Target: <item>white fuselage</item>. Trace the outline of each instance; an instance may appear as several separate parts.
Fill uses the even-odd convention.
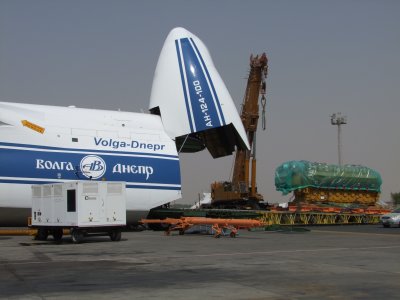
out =
[[[165,133],[160,117],[150,114],[77,108],[73,107],[60,107],[0,102],[0,224],[9,219],[11,214],[15,214],[15,218],[21,218],[20,214],[29,216],[31,204],[31,185],[34,184],[80,180],[126,181],[127,193],[127,222],[131,223],[144,216],[150,209],[181,198],[181,185],[178,155],[174,141]],[[27,223],[26,219],[18,220]]]
[[[85,180],[126,181],[127,209],[127,222],[132,223],[144,216],[150,209],[172,201],[181,198],[181,185],[179,160],[175,142],[183,141],[179,151],[195,152],[207,148],[214,158],[231,155],[236,147],[241,150],[249,148],[246,132],[231,96],[218,72],[204,43],[195,35],[183,28],[178,27],[170,31],[162,48],[154,75],[150,98],[149,109],[153,114],[146,114],[86,109],[0,102],[0,225],[12,220],[21,220],[29,216],[31,204],[31,184]],[[194,147],[189,146],[185,149],[185,142],[189,137],[194,143]]]

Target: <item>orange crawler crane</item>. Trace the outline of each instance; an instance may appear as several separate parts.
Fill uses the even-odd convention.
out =
[[[259,98],[261,94],[262,116],[262,126],[265,131],[266,80],[268,69],[268,59],[264,52],[261,56],[250,56],[250,71],[249,75],[241,112],[241,117],[250,145],[251,150],[236,150],[236,154],[233,173],[231,182],[215,182],[211,184],[212,207],[217,208],[246,209],[246,208],[259,209],[259,205],[263,200],[263,196],[257,192],[256,181],[256,134],[259,116]]]
[[[265,225],[264,223],[258,220],[248,219],[222,219],[216,218],[194,217],[181,217],[180,219],[170,218],[155,220],[157,219],[142,219],[140,222],[144,224],[167,224],[169,225],[165,232],[166,235],[170,235],[171,231],[179,231],[179,235],[183,235],[185,231],[192,227],[196,225],[211,225],[215,233],[214,237],[217,238],[221,237],[223,229],[230,229],[230,237],[236,237],[238,229],[248,229],[257,227],[261,227]]]

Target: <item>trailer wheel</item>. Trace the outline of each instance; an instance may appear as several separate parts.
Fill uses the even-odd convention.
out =
[[[111,231],[110,231],[109,235],[111,240],[114,241],[120,241],[121,239],[121,231],[119,230],[113,230]]]
[[[53,239],[56,241],[60,241],[62,239],[63,235],[63,229],[61,228],[57,229],[55,229],[52,231]]]
[[[35,239],[38,240],[43,241],[47,240],[48,235],[49,233],[47,228],[38,228],[37,233]]]
[[[81,242],[83,238],[84,237],[83,232],[79,231],[81,230],[75,229],[71,229],[71,234],[72,242],[76,244]]]

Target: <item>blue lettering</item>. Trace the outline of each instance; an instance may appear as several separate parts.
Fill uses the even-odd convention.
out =
[[[137,141],[132,141],[131,144],[131,148],[137,148],[139,144]]]
[[[94,142],[96,146],[110,147],[114,149],[124,148],[141,149],[145,149],[152,150],[155,152],[166,149],[164,144],[151,143],[148,143],[136,141],[132,141],[129,143],[122,141],[117,140],[109,139],[98,138],[94,137]]]
[[[103,139],[102,138],[98,139],[95,137],[94,136],[95,145],[98,146],[101,142]]]
[[[113,141],[112,144],[112,148],[117,149],[119,148],[119,141]]]

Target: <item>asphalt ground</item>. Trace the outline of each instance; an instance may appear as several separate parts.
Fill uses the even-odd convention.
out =
[[[400,228],[383,228],[378,225],[357,225],[353,226],[330,226],[308,227],[309,231],[240,231],[237,238],[223,237],[216,239],[209,235],[190,234],[165,236],[162,232],[145,231],[141,232],[124,232],[120,242],[113,242],[107,237],[90,237],[80,244],[73,244],[68,235],[63,238],[62,243],[35,241],[30,236],[0,236],[0,299],[7,299],[400,299]]]

